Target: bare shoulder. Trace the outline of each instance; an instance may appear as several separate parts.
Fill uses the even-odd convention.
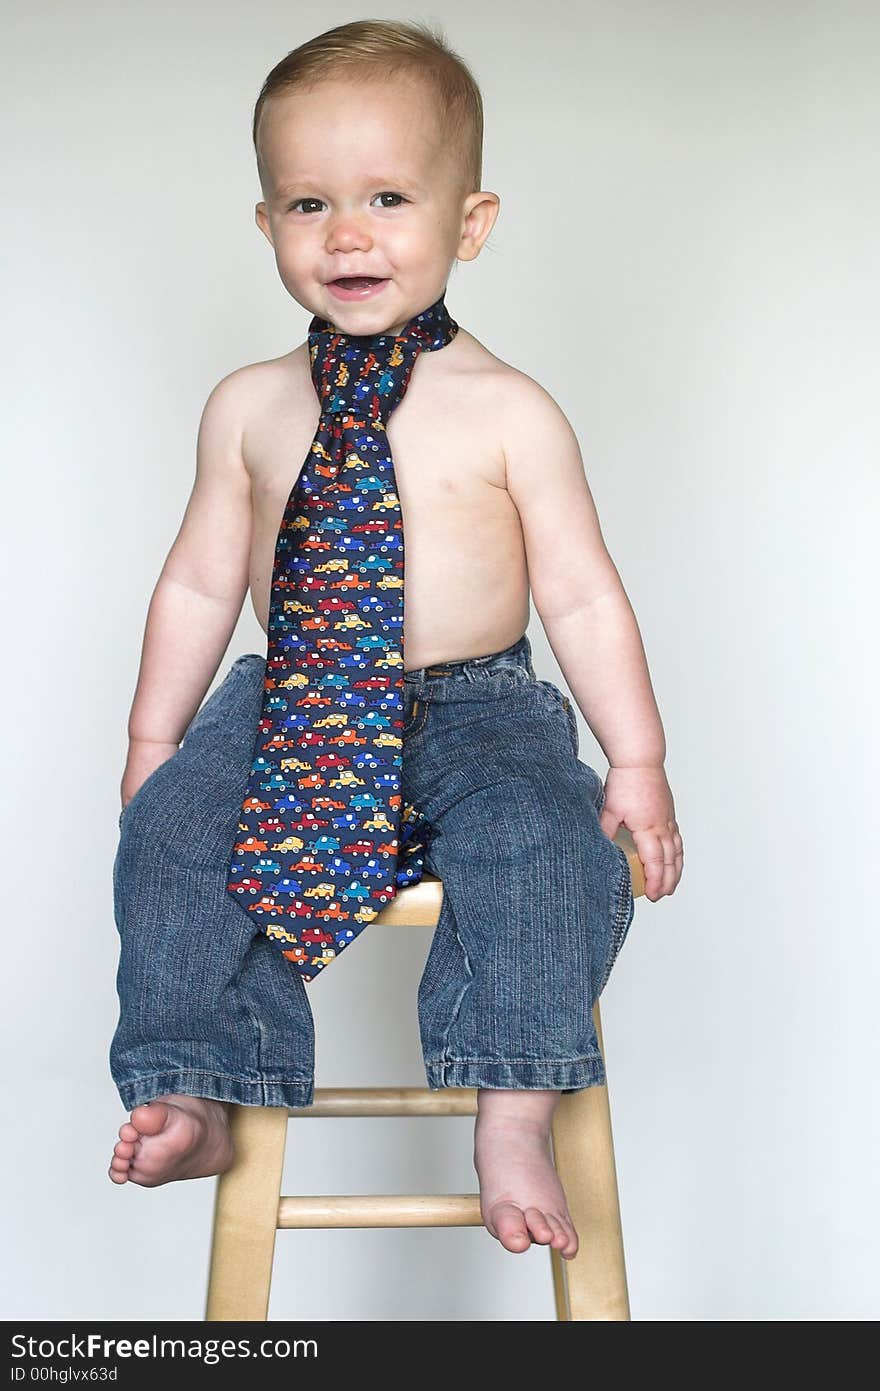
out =
[[[499,443],[503,454],[509,483],[518,470],[524,470],[529,478],[534,479],[534,463],[536,456],[567,460],[568,473],[582,471],[582,460],[575,432],[560,405],[541,383],[527,373],[493,354],[474,338],[468,348],[469,361],[476,387],[480,390],[484,405],[492,409],[492,418],[498,422]]]
[[[212,391],[205,408],[205,420],[215,420],[228,437],[235,437],[245,469],[252,474],[261,468],[267,446],[278,431],[296,429],[298,424],[309,420],[315,409],[316,398],[312,384],[308,354],[308,342],[279,357],[246,364],[232,371],[219,381]]]
[[[475,398],[480,404],[496,405],[502,395],[514,389],[514,382],[520,373],[492,352],[478,338],[460,327],[448,349],[433,356],[448,376],[449,384],[455,389],[457,394]]]
[[[463,348],[456,365],[464,375],[471,379],[484,396],[491,391],[495,403],[503,407],[500,418],[507,423],[508,430],[514,438],[519,427],[524,423],[541,424],[554,420],[558,423],[567,423],[561,408],[546,388],[527,373],[498,357],[470,334],[460,331],[456,339],[464,338]]]
[[[288,397],[297,384],[304,393],[310,384],[307,343],[279,357],[243,365],[229,373],[217,383],[208,399],[209,403],[215,402],[219,410],[225,410],[237,415],[244,431],[252,420],[263,412],[271,401],[281,395]]]

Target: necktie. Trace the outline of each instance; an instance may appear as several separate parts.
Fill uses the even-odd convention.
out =
[[[401,780],[404,683],[404,540],[401,508],[386,427],[389,416],[403,398],[419,354],[444,348],[459,330],[446,307],[442,297],[407,322],[399,334],[345,335],[320,316],[311,320],[308,337],[312,379],[320,401],[320,418],[310,450],[287,502],[277,538],[272,577],[264,690],[250,771],[230,861],[227,890],[308,983],[315,978],[405,886],[422,878],[427,824],[416,807],[402,804]]]

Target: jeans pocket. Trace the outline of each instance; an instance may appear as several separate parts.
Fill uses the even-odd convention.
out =
[[[121,830],[131,808],[133,804],[141,799],[143,794],[151,785],[159,773],[178,756],[181,751],[179,747],[177,752],[166,759],[150,772],[137,789],[133,795],[121,810],[118,819],[118,826]]]
[[[634,900],[631,871],[628,858],[624,850],[614,841],[609,841],[619,862],[619,875],[615,880],[615,886],[611,896],[611,934],[608,954],[602,979],[599,985],[597,994],[601,993],[607,982],[625,941],[634,915]]]
[[[573,752],[576,758],[579,751],[579,734],[576,715],[571,702],[568,697],[563,694],[562,698],[564,709],[567,719],[572,743]]]
[[[188,725],[181,742],[190,739],[206,725],[215,715],[222,719],[225,713],[223,706],[224,701],[238,699],[238,682],[251,670],[255,654],[245,654],[234,662],[221,682],[204,701]],[[262,687],[259,700],[262,704]]]
[[[112,892],[114,920],[117,928],[120,932],[124,925],[125,899],[123,889],[123,874],[124,870],[122,846],[120,842],[115,854],[112,867]]]
[[[551,698],[556,708],[560,710],[565,717],[573,753],[577,758],[579,750],[579,733],[576,716],[571,700],[553,683],[546,680],[537,680],[536,685],[544,690]]]
[[[421,731],[424,727],[430,703],[430,696],[421,695],[415,698],[408,718],[401,733],[401,738],[408,739]]]

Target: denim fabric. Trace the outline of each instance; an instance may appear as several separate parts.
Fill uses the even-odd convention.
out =
[[[416,997],[427,1086],[577,1090],[606,1081],[592,1014],[632,923],[634,904],[627,856],[598,826],[604,794],[601,776],[578,759],[577,721],[569,699],[550,681],[536,679],[526,635],[500,653],[406,672],[402,792],[423,814],[427,831],[426,869],[443,880],[443,903]],[[110,1070],[126,1109],[161,1094],[178,1092],[255,1105],[306,1106],[313,1101],[315,1036],[308,991],[333,987],[320,980],[307,984],[226,892],[229,847],[236,831],[262,701],[265,657],[249,653],[239,658],[191,723],[179,751],[149,776],[120,816],[120,838],[113,869],[114,911],[121,944],[117,981],[121,1016],[110,1049]]]

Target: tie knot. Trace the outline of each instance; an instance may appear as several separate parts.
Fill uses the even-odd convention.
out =
[[[312,377],[323,414],[348,415],[385,422],[404,396],[416,361],[421,352],[443,348],[454,336],[459,326],[450,318],[442,296],[434,304],[407,322],[400,334],[352,335],[337,331],[330,322],[317,317],[313,318],[309,332],[309,346]]]
[[[386,420],[405,392],[404,367],[409,357],[392,337],[388,347],[364,348],[354,339],[341,334],[326,331],[316,335],[320,341],[310,346],[313,378],[324,414],[351,414],[374,420]],[[410,372],[415,359],[414,353],[408,367]]]

